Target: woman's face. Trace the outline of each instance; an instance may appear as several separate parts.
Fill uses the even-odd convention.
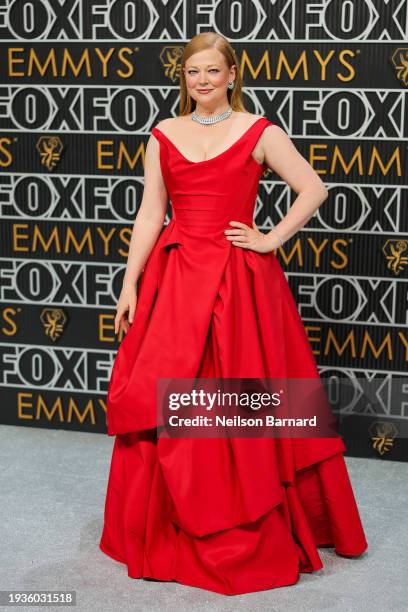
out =
[[[235,80],[235,65],[229,69],[223,54],[215,48],[211,48],[193,54],[185,63],[184,70],[188,94],[200,105],[205,106],[214,106],[227,101],[227,91],[228,83]]]

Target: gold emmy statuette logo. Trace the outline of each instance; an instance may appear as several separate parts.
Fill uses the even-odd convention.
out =
[[[46,335],[50,337],[51,340],[56,341],[61,335],[64,329],[67,318],[63,310],[59,308],[46,308],[41,312],[40,318],[43,324]]]
[[[181,58],[184,50],[182,46],[165,46],[159,56],[162,64],[165,68],[165,76],[169,78],[173,82],[179,79],[180,76]]]
[[[408,265],[408,256],[402,254],[407,251],[408,247],[408,241],[401,239],[389,239],[385,244],[382,249],[385,256],[388,262],[387,266],[395,275],[399,275],[400,272],[404,270],[404,266]]]
[[[40,155],[41,159],[41,163],[45,166],[50,170],[52,170],[60,159],[63,148],[62,142],[58,136],[51,136],[47,137],[43,136],[44,137],[40,137],[36,145],[36,148]]]
[[[370,435],[373,442],[373,448],[381,455],[383,455],[391,449],[393,445],[395,436],[397,435],[397,430],[395,426],[392,422],[385,422],[375,421],[370,425],[369,430]]]
[[[404,86],[408,87],[408,48],[398,48],[394,53],[391,58],[391,62],[395,69],[397,78]]]

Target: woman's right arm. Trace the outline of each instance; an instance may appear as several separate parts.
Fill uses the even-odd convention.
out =
[[[142,199],[134,224],[131,237],[127,262],[121,293],[116,307],[115,328],[116,335],[122,327],[126,334],[133,319],[137,300],[137,281],[144,268],[146,262],[159,236],[163,226],[168,200],[168,195],[162,175],[160,163],[160,144],[152,134],[149,139],[146,147],[144,169],[144,187]]]

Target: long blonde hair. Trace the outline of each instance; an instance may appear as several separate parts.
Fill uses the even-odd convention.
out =
[[[184,49],[181,61],[180,76],[180,117],[190,113],[195,109],[196,101],[191,98],[187,91],[184,69],[186,61],[194,54],[200,51],[211,48],[215,48],[224,55],[228,68],[235,64],[236,66],[236,75],[233,90],[227,89],[227,95],[229,103],[233,111],[248,112],[245,108],[242,97],[242,79],[238,60],[234,50],[227,39],[215,32],[204,32],[194,36],[187,44]]]

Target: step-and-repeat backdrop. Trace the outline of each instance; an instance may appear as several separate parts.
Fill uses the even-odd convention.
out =
[[[407,432],[408,408],[403,394],[408,352],[407,315],[408,225],[407,172],[408,120],[408,3],[397,0],[188,0],[64,0],[0,0],[0,177],[1,245],[0,276],[1,307],[0,344],[1,423],[100,432],[106,431],[106,392],[112,365],[120,340],[114,334],[114,307],[119,296],[133,222],[142,196],[145,146],[153,124],[178,112],[180,59],[184,44],[197,33],[213,29],[230,39],[241,63],[247,109],[281,125],[330,190],[329,198],[304,228],[277,252],[300,311],[322,376],[365,377],[386,399],[375,406],[363,401],[351,402],[343,433],[349,454],[387,459],[408,460]],[[266,173],[260,184],[254,219],[262,230],[272,227],[286,214],[295,195],[276,174]],[[394,401],[389,401],[390,389],[398,386]]]

